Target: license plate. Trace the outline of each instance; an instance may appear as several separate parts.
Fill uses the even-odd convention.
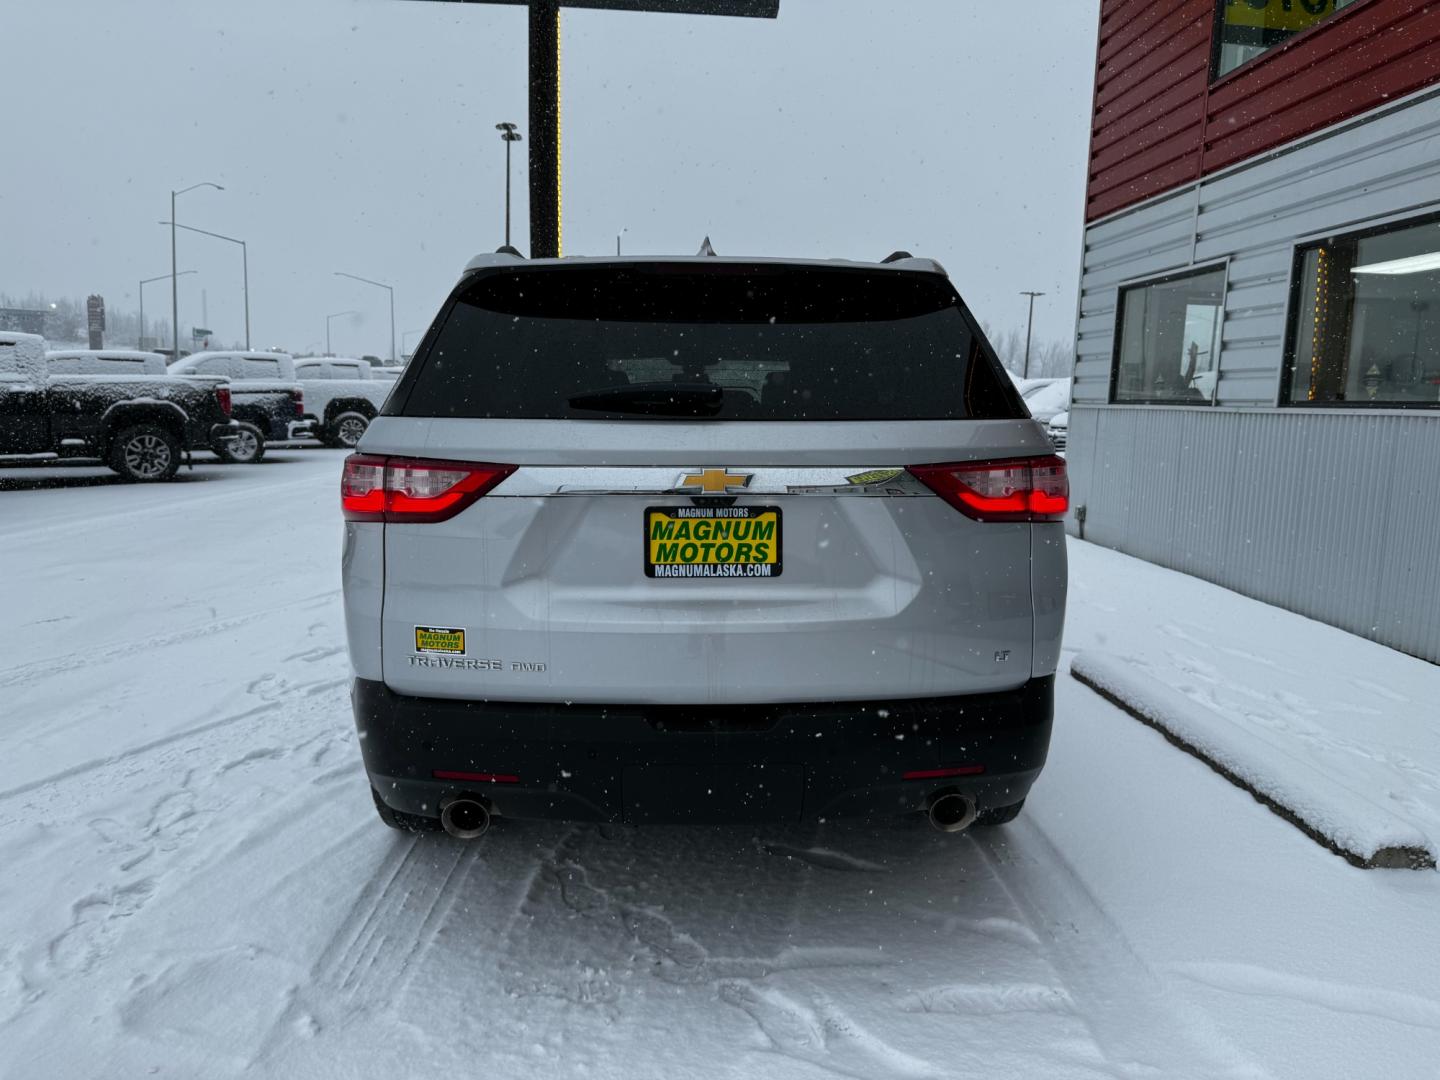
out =
[[[780,576],[782,569],[782,514],[779,506],[677,507],[646,507],[644,518],[646,576],[654,578],[771,578]]]

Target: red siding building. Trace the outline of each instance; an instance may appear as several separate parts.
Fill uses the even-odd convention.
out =
[[[1440,65],[1440,2],[1423,0],[1355,0],[1217,78],[1219,16],[1215,0],[1102,0],[1094,112],[1088,180],[1087,220],[1092,220],[1362,113],[1435,82]],[[1271,0],[1273,7],[1300,7],[1302,0]],[[1250,0],[1230,0],[1223,8],[1250,6]],[[1334,0],[1318,0],[1321,8],[1334,8]]]
[[[1076,533],[1184,570],[1440,663],[1440,314],[1440,0],[1101,0],[1069,449]]]

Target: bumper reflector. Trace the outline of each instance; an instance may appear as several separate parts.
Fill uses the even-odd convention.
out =
[[[969,765],[958,767],[907,771],[901,779],[910,780],[936,779],[984,774],[985,770],[985,765]]]
[[[519,783],[518,775],[506,774],[441,770],[434,770],[432,773],[433,779],[474,782],[513,783]]]

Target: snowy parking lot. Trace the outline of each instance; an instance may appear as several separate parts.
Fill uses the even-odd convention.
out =
[[[276,451],[252,468],[205,465],[164,486],[127,487],[99,469],[0,473],[0,595],[0,1077],[529,1077],[1431,1077],[1440,1058],[1440,874],[1353,868],[1064,673],[1059,677],[1052,759],[1018,822],[950,837],[911,822],[699,829],[506,823],[476,844],[389,832],[375,818],[356,746],[339,601],[338,451]],[[1124,575],[1122,560],[1075,559],[1069,639],[1095,647],[1094,612]]]

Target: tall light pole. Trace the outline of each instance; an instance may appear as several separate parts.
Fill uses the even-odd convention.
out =
[[[163,225],[167,224],[172,227],[172,231],[177,228],[205,235],[238,244],[242,249],[242,262],[245,326],[245,347],[247,351],[251,348],[250,319],[248,300],[248,249],[245,241],[235,238],[189,226],[176,224],[173,220],[169,222],[159,222]]]
[[[1022,291],[1021,295],[1029,297],[1029,314],[1027,320],[1027,330],[1022,378],[1029,379],[1029,369],[1031,338],[1031,333],[1033,326],[1033,318],[1034,302],[1037,297],[1047,295],[1043,292],[1031,291]]]
[[[224,190],[223,186],[210,182],[201,182],[179,190],[171,189],[171,211],[170,220],[172,224],[171,230],[172,250],[172,360],[179,360],[178,336],[179,332],[178,307],[177,254],[176,228],[173,224],[176,216],[176,200],[178,196],[201,187],[210,187],[220,191]]]
[[[777,17],[781,0],[466,0],[471,3],[522,5],[528,7],[528,166],[530,234],[530,259],[560,258],[562,251],[561,209],[560,78],[560,12],[563,7],[773,19]]]
[[[621,239],[624,233],[628,232],[628,226],[620,230],[616,237],[616,253],[617,257],[622,254],[621,247]]]
[[[396,362],[396,351],[393,290],[392,286],[344,272],[335,272],[336,276],[345,277],[378,287],[386,289],[390,295],[390,337],[391,341],[390,354],[390,363],[392,367]]]
[[[505,221],[505,243],[507,247],[511,246],[511,152],[513,143],[521,141],[522,137],[517,129],[517,125],[511,122],[502,122],[495,125],[505,143],[506,155]]]
[[[143,343],[145,324],[143,302],[143,289],[144,285],[169,278],[173,276],[183,276],[198,273],[194,270],[180,271],[177,275],[168,274],[140,280],[138,289],[139,305],[139,320],[140,324],[138,348],[143,350]]]
[[[333,352],[331,346],[331,324],[333,319],[339,317],[356,315],[358,313],[353,310],[330,314],[326,316],[327,325],[326,328],[326,356],[332,356]]]

